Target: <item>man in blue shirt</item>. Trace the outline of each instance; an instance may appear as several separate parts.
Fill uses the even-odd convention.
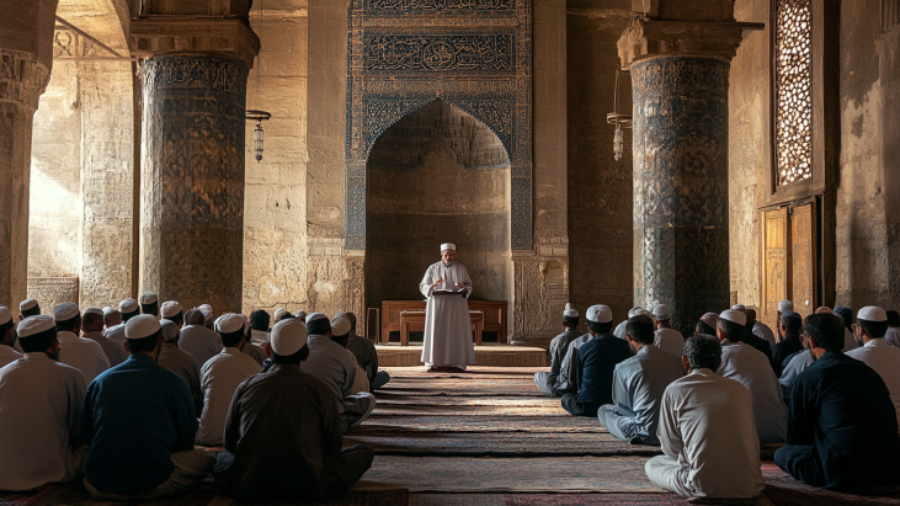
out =
[[[841,322],[834,314],[816,314],[807,317],[804,326],[811,352],[816,361],[796,378],[792,391],[788,424],[787,445],[775,453],[775,463],[795,478],[814,486],[837,489],[892,483],[900,477],[900,439],[896,415],[887,387],[877,372],[866,365],[841,353],[844,343],[844,330]]]
[[[181,492],[202,480],[211,472],[216,460],[215,454],[202,450],[194,450],[194,440],[198,425],[190,392],[186,384],[179,376],[156,363],[162,344],[161,327],[158,319],[150,314],[132,317],[125,326],[126,344],[131,354],[128,360],[98,376],[90,386],[85,397],[83,423],[85,438],[89,445],[84,484],[93,497],[104,500],[146,500],[169,496]]]

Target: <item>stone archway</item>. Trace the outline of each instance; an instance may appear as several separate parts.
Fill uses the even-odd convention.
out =
[[[366,255],[365,270],[367,307],[380,307],[383,300],[420,300],[418,284],[427,266],[439,259],[439,244],[453,241],[458,247],[458,259],[469,271],[475,287],[473,298],[493,300],[510,300],[512,289],[512,268],[510,240],[510,159],[502,141],[482,122],[451,104],[437,99],[397,121],[375,141],[366,163]]]

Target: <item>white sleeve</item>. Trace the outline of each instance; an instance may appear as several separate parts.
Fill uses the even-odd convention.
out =
[[[425,275],[420,283],[420,292],[427,298],[431,297],[432,293],[434,289],[433,285],[435,280],[433,278],[432,273],[432,269],[430,266],[426,271]]]

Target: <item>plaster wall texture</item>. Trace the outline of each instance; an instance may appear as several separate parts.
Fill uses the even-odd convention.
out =
[[[610,0],[569,0],[567,18],[568,70],[567,74],[568,114],[567,200],[571,301],[582,314],[591,304],[606,304],[612,309],[615,322],[625,319],[634,302],[633,296],[632,129],[624,129],[624,157],[616,163],[613,153],[614,127],[606,123],[606,115],[614,110],[615,71],[618,65],[617,40],[630,21],[630,10],[622,9],[622,3]],[[619,77],[619,113],[632,114],[631,76],[629,72],[622,72]],[[549,315],[556,324],[558,314]]]
[[[246,170],[244,234],[243,311],[248,313],[256,309],[272,311],[279,306],[294,311],[307,308],[307,281],[309,272],[306,236],[308,150],[307,145],[308,15],[306,9],[286,9],[269,10],[268,5],[261,21],[257,10],[250,14],[251,26],[261,39],[261,53],[248,78],[248,109],[260,109],[272,113],[272,119],[263,123],[265,134],[265,151],[261,164],[256,161],[252,139],[255,122],[246,122]]]

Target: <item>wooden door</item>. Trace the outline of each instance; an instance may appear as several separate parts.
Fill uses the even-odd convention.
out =
[[[779,302],[788,298],[790,288],[789,265],[788,233],[789,225],[787,208],[780,208],[772,211],[764,211],[763,216],[764,225],[763,280],[763,302],[762,306],[764,310],[762,321],[775,331],[777,327],[777,310]]]
[[[816,250],[816,236],[815,203],[808,203],[791,208],[791,222],[790,231],[791,241],[790,248],[791,270],[791,299],[794,304],[795,311],[805,317],[815,310],[817,288],[816,283]]]

